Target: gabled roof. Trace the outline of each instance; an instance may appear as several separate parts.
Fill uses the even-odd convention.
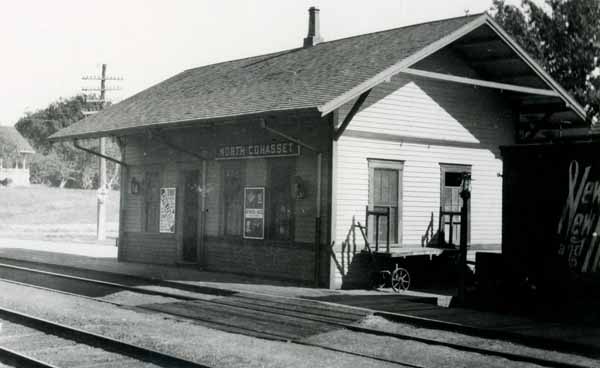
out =
[[[16,146],[18,153],[36,153],[28,142],[14,127],[10,126],[0,126],[0,139],[2,139],[12,143]]]
[[[497,27],[488,15],[480,14],[425,23],[321,43],[309,48],[301,48],[205,66],[187,70],[102,111],[55,133],[50,139],[84,138],[113,134],[122,134],[135,129],[147,127],[160,127],[174,124],[290,110],[313,109],[325,115],[399,72],[437,51],[484,24]],[[570,105],[578,107],[577,103],[548,76],[552,88],[558,91]],[[548,75],[542,70],[544,78]]]

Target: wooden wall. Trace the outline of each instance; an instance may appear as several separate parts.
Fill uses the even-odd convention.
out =
[[[499,249],[501,241],[502,169],[498,146],[514,143],[514,126],[511,108],[499,91],[400,75],[373,90],[364,107],[355,117],[342,137],[335,145],[335,205],[334,237],[337,256],[341,258],[341,247],[354,217],[363,224],[365,207],[368,202],[368,159],[396,160],[403,162],[402,205],[402,246],[420,247],[433,213],[434,230],[438,231],[438,215],[440,203],[440,163],[472,165],[471,242],[473,248],[490,248]],[[434,56],[420,67],[442,72],[456,72],[472,76],[472,72],[451,54],[444,52]],[[331,283],[339,287],[342,281],[340,273],[337,269]],[[340,111],[340,120],[344,117],[351,104]]]
[[[239,122],[226,122],[201,128],[172,129],[164,132],[170,142],[186,150],[209,155],[206,164],[205,212],[204,257],[198,264],[209,270],[243,273],[249,275],[266,276],[312,283],[314,277],[315,257],[314,247],[317,185],[317,154],[305,148],[301,148],[301,155],[293,159],[295,163],[295,171],[289,173],[290,177],[300,176],[304,184],[305,197],[294,201],[294,229],[292,241],[248,240],[223,236],[222,218],[222,167],[229,161],[215,160],[214,154],[220,145],[260,143],[283,140],[284,139],[261,128],[258,119]],[[202,160],[168,146],[156,136],[142,134],[127,136],[123,159],[130,167],[124,176],[126,185],[122,188],[123,202],[122,215],[123,232],[120,244],[120,259],[138,262],[171,264],[181,262],[181,234],[144,233],[143,218],[144,198],[143,193],[131,194],[130,181],[134,177],[141,183],[147,170],[158,170],[161,174],[161,187],[178,187],[178,197],[183,193],[178,177],[178,168],[196,168],[202,172]],[[322,242],[327,243],[329,226],[327,196],[329,157],[331,126],[314,113],[309,115],[290,115],[267,118],[267,125],[317,147],[324,152],[321,214],[322,218]],[[269,158],[243,159],[243,186],[265,186],[268,192]],[[266,210],[267,222],[270,215],[267,203]],[[181,232],[181,227],[176,226],[177,232]]]

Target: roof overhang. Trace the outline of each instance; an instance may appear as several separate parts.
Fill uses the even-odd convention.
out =
[[[319,116],[317,108],[302,108],[300,109],[272,110],[240,115],[235,115],[219,116],[202,119],[195,119],[172,121],[163,121],[147,123],[125,128],[103,130],[98,132],[94,132],[78,134],[77,133],[61,135],[57,135],[60,131],[47,138],[51,142],[55,142],[82,139],[92,139],[110,136],[117,136],[134,135],[149,130],[162,130],[199,127],[215,124],[218,125],[236,123],[251,120],[257,120],[266,116],[277,116],[293,114],[295,115],[308,114],[312,113]]]
[[[461,83],[512,92],[511,97],[526,109],[533,110],[538,109],[537,113],[544,113],[549,105],[554,109],[572,111],[577,118],[584,122],[586,121],[586,113],[583,107],[556,81],[510,36],[487,14],[482,15],[451,33],[425,47],[330,101],[318,107],[322,115],[326,115],[358,97],[365,92],[401,73],[426,78],[432,78],[454,83]],[[486,42],[495,42],[496,46],[501,45],[505,53],[509,52],[503,61],[490,57],[488,61],[507,75],[510,66],[502,67],[500,62],[517,63],[522,70],[526,69],[525,77],[530,79],[525,84],[522,80],[510,81],[484,78],[478,79],[413,68],[420,62],[437,52],[451,46],[455,48],[466,45],[464,41],[470,37],[469,46],[484,47]],[[482,32],[486,32],[485,37],[479,40],[472,36]],[[478,66],[477,70],[485,74],[484,66]]]

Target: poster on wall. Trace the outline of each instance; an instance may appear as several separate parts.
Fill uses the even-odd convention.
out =
[[[243,237],[247,239],[264,239],[264,207],[265,187],[244,187],[244,222]]]
[[[160,233],[175,233],[175,222],[176,200],[176,188],[160,188],[160,220],[159,229]]]

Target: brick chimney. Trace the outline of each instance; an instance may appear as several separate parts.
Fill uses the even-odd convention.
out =
[[[304,38],[304,43],[303,47],[306,48],[311,47],[323,41],[323,40],[320,34],[319,13],[319,9],[315,7],[310,7],[308,11],[309,11],[309,15],[308,34],[306,38]]]

